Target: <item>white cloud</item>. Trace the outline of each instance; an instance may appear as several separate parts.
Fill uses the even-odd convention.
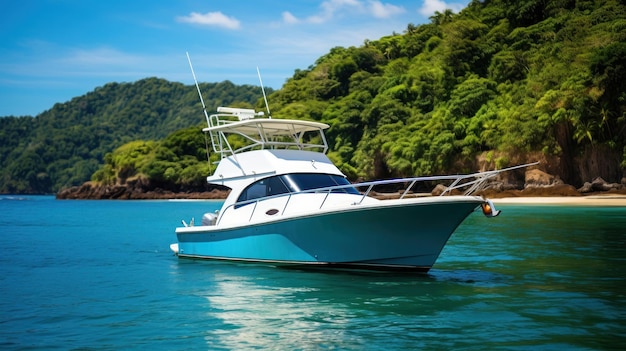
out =
[[[321,4],[322,12],[321,17],[332,18],[336,12],[346,8],[356,8],[358,9],[362,7],[362,4],[357,0],[329,0],[325,1]]]
[[[394,5],[376,0],[369,0],[366,2],[358,0],[328,0],[321,3],[319,12],[302,19],[298,18],[290,12],[283,12],[282,16],[283,22],[288,24],[305,23],[319,24],[328,22],[334,18],[346,14],[352,15],[356,13],[370,15],[377,18],[388,18],[394,15],[406,12],[403,7]]]
[[[316,23],[314,24],[324,23],[330,20],[336,16],[336,14],[348,8],[356,10],[362,11],[362,4],[357,0],[329,0],[322,2],[320,12],[317,14],[307,17],[304,21],[308,23]]]
[[[449,9],[456,13],[457,13],[464,8],[464,4],[454,3],[447,3],[442,0],[424,0],[422,7],[417,11],[424,16],[429,16],[433,15],[436,11],[439,12],[443,12],[447,9]]]
[[[369,1],[369,8],[373,16],[379,18],[388,18],[394,15],[404,13],[405,11],[404,7],[397,6],[387,3],[382,3],[379,1]]]
[[[202,14],[193,11],[190,15],[186,16],[180,16],[176,18],[179,22],[195,24],[206,26],[213,26],[225,28],[230,29],[240,29],[240,21],[233,17],[229,17],[220,12],[209,12]]]
[[[288,24],[294,24],[299,22],[299,21],[294,15],[287,11],[286,11],[282,13],[282,15],[283,21]]]

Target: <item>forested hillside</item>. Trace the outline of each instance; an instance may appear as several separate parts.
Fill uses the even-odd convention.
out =
[[[361,47],[334,48],[305,70],[297,70],[281,89],[268,96],[273,118],[297,118],[321,121],[332,125],[328,133],[330,156],[352,180],[474,171],[481,167],[501,167],[539,159],[546,171],[577,187],[599,176],[610,182],[620,182],[626,168],[626,8],[624,1],[562,0],[474,0],[459,15],[448,11],[436,13],[426,25],[408,24],[404,32],[366,41]],[[1,192],[45,192],[85,181],[105,161],[93,177],[96,182],[113,183],[140,176],[156,182],[191,185],[201,183],[209,170],[202,152],[201,111],[194,87],[149,78],[133,84],[112,83],[33,118],[0,118]],[[209,109],[239,101],[263,110],[259,87],[235,87],[228,82],[201,86]]]
[[[66,103],[59,103],[47,111],[35,117],[0,117],[0,193],[53,193],[64,187],[80,184],[89,180],[94,172],[103,164],[105,155],[121,145],[136,140],[153,140],[160,139],[182,128],[201,125],[204,121],[201,104],[195,87],[155,78],[149,78],[132,83],[110,83],[83,96],[77,97]],[[243,106],[252,106],[261,95],[260,86],[236,86],[229,81],[220,83],[201,84],[200,88],[207,106],[239,104]]]
[[[550,172],[577,186],[598,176],[619,183],[625,167],[626,113],[626,8],[620,1],[548,0],[474,0],[459,15],[448,11],[431,16],[431,23],[418,26],[409,24],[405,32],[366,42],[362,47],[334,48],[307,70],[298,71],[282,88],[270,97],[273,115],[294,115],[300,118],[319,120],[330,124],[331,157],[352,177],[376,178],[476,170],[481,159],[491,167],[501,167],[525,161],[542,160]]]

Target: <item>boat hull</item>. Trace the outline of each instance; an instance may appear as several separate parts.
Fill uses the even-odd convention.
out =
[[[180,257],[261,262],[283,265],[313,265],[317,267],[428,271],[435,262],[453,232],[466,217],[485,201],[479,197],[441,197],[427,200],[418,199],[411,201],[383,201],[379,204],[372,204],[364,206],[351,206],[341,209],[323,211],[234,227],[204,226],[177,229],[178,246],[174,249]]]

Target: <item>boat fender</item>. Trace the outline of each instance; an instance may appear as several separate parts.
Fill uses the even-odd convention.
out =
[[[494,205],[491,200],[485,200],[485,202],[481,204],[483,214],[488,217],[495,217],[499,215],[501,211],[496,209]]]

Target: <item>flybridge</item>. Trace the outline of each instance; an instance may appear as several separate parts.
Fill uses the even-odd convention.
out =
[[[187,57],[202,106],[208,127],[202,130],[210,135],[213,150],[223,158],[242,152],[261,149],[287,149],[316,151],[325,154],[328,149],[328,145],[323,130],[330,127],[326,124],[317,122],[283,119],[272,119],[258,66],[257,70],[268,114],[268,118],[263,118],[265,114],[251,109],[227,107],[218,107],[217,112],[209,116],[195,75],[188,52]],[[241,140],[229,140],[229,135],[240,135]]]
[[[328,145],[323,130],[329,128],[329,125],[319,122],[285,119],[263,118],[264,113],[249,109],[225,107],[219,107],[216,113],[207,117],[208,127],[202,130],[210,135],[214,152],[220,154],[221,158],[247,151],[259,149],[289,149],[314,151],[326,153],[328,149]],[[229,139],[229,135],[237,135],[242,137],[238,140]]]

